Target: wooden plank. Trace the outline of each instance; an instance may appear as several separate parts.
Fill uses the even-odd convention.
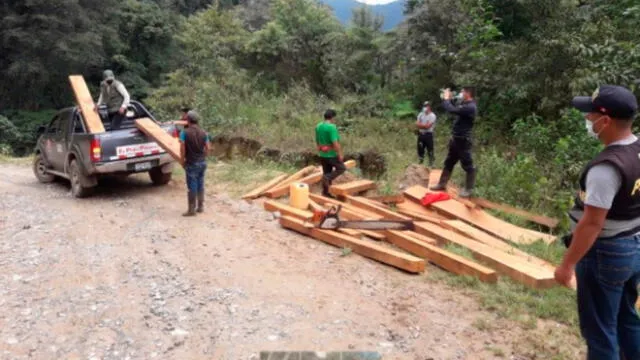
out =
[[[429,216],[430,217],[439,219],[443,220],[450,219],[450,217],[443,215],[434,210],[426,207],[418,203],[411,201],[407,201],[402,203],[397,204],[396,206],[399,212],[405,210],[415,213]]]
[[[526,252],[514,247],[503,241],[470,225],[459,220],[445,220],[440,223],[445,227],[468,237],[479,241],[493,248],[501,250],[508,254],[520,257],[527,262],[540,266],[549,268],[555,270],[555,266]]]
[[[431,206],[439,211],[464,221],[502,239],[523,244],[529,244],[539,240],[550,243],[556,240],[554,236],[520,228],[514,225],[490,215],[480,209],[470,209],[454,199],[443,201],[432,204]],[[414,201],[419,201],[429,189],[419,186],[415,186],[406,190],[404,194]]]
[[[500,211],[518,216],[530,221],[547,227],[553,229],[557,227],[559,223],[558,219],[551,218],[546,216],[534,214],[524,210],[520,209],[504,204],[495,203],[483,198],[471,198],[470,201],[484,208],[486,208]]]
[[[314,228],[311,229],[305,226],[303,221],[294,217],[284,216],[280,218],[280,224],[284,227],[312,237],[316,239],[341,248],[350,248],[353,252],[369,258],[406,271],[412,273],[420,273],[425,271],[425,262],[423,259],[391,249],[386,248],[378,244],[358,239],[348,235],[333,231]]]
[[[384,208],[377,205],[369,201],[364,198],[351,196],[345,196],[348,203],[360,208],[374,213],[381,216],[385,219],[402,220],[407,221],[412,219],[406,216]]]
[[[345,234],[352,236],[353,236],[359,239],[365,235],[359,231],[354,229],[343,228],[336,230],[338,231]]]
[[[273,179],[266,183],[258,187],[253,190],[242,196],[242,199],[248,200],[257,198],[259,197],[266,191],[282,181],[283,180],[289,175],[286,174],[282,174]]]
[[[309,199],[309,209],[313,212],[321,212],[326,210],[325,208],[311,199]]]
[[[375,182],[365,179],[353,181],[347,183],[332,185],[329,190],[330,193],[337,196],[346,196],[377,188]]]
[[[398,212],[411,218],[415,220],[422,221],[426,221],[438,224],[443,220],[437,218],[407,210],[398,209]]]
[[[405,201],[405,197],[401,194],[393,194],[395,195],[374,196],[367,196],[366,199],[379,202],[385,204],[396,204],[401,203]]]
[[[497,282],[498,275],[495,271],[489,268],[461,256],[440,248],[434,243],[429,243],[418,240],[409,234],[410,232],[392,230],[387,232],[387,238],[389,242],[402,249],[410,253],[428,260],[442,268],[455,274],[473,276],[484,282],[491,283]]]
[[[95,110],[96,105],[92,97],[84,79],[82,75],[72,75],[68,77],[75,96],[76,102],[81,111],[81,112],[89,133],[101,133],[105,132],[104,126],[98,114]]]
[[[309,194],[309,198],[323,205],[328,206],[334,206],[341,205],[342,207],[341,216],[344,216],[345,219],[352,220],[378,220],[383,218],[375,213],[358,208],[350,204],[342,202],[338,200],[328,198],[320,195],[314,194]],[[355,216],[355,218],[350,218],[346,216]]]
[[[272,212],[279,211],[282,215],[286,215],[302,219],[308,221],[312,220],[313,214],[310,212],[305,210],[301,210],[279,202],[270,200],[264,202],[264,208],[268,211]]]
[[[270,198],[278,198],[287,195],[289,192],[289,185],[283,186],[279,185],[264,193]],[[321,181],[323,176],[322,171],[318,171],[309,175],[298,180],[300,182],[312,185]],[[345,162],[345,167],[348,169],[352,168],[356,166],[356,162],[354,160],[350,160]]]
[[[360,230],[364,235],[377,241],[381,241],[386,240],[386,235],[384,234],[380,231],[364,230]]]
[[[180,147],[179,140],[173,137],[152,120],[149,118],[142,118],[135,121],[137,128],[139,129],[148,136],[157,142],[157,144],[170,154],[174,159],[182,164],[182,160],[180,156]]]
[[[540,289],[553,287],[557,285],[554,278],[554,272],[550,269],[545,268],[529,263],[524,262],[521,258],[508,254],[500,250],[492,248],[475,240],[470,239],[464,236],[430,223],[424,222],[415,222],[416,232],[429,236],[435,237],[445,242],[461,246],[471,251],[474,257],[488,265],[499,272],[512,278],[517,281],[530,287]]]
[[[304,168],[289,176],[280,183],[272,187],[274,188],[289,187],[293,183],[298,181],[316,172],[322,171],[322,167],[308,166]]]

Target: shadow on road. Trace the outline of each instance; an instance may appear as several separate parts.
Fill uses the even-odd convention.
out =
[[[153,185],[149,177],[143,174],[127,176],[111,176],[100,178],[98,185],[87,199],[92,199],[96,200],[101,199],[112,199],[126,197],[132,197],[141,196],[161,191],[166,191],[172,188],[172,182],[164,186],[157,186]],[[70,192],[70,182],[64,179],[60,179],[54,183],[60,191]]]

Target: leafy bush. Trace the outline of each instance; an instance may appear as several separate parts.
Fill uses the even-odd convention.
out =
[[[40,112],[18,111],[7,111],[4,116],[0,116],[0,144],[4,144],[8,146],[12,149],[12,154],[20,156],[25,155],[33,151],[37,140],[37,128],[42,125],[47,125],[55,114],[55,110],[45,110]]]

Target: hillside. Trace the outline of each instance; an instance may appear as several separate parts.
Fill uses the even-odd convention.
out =
[[[383,29],[386,31],[395,28],[404,18],[404,12],[405,1],[401,0],[382,5],[367,5],[354,0],[320,0],[320,2],[330,6],[333,9],[336,16],[343,24],[348,25],[351,19],[353,9],[363,6],[371,7],[375,14],[380,14],[385,18]]]

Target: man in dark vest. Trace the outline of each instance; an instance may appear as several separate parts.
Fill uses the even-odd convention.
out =
[[[640,359],[640,318],[635,308],[640,280],[640,141],[632,132],[632,123],[638,108],[637,100],[633,93],[624,87],[603,85],[590,97],[574,97],[573,106],[585,113],[586,127],[589,135],[597,139],[605,145],[604,150],[587,164],[580,178],[580,190],[575,200],[575,205],[569,214],[572,224],[572,236],[564,240],[568,248],[561,264],[555,270],[555,278],[561,284],[568,286],[574,275],[577,281],[578,311],[581,331],[588,347],[588,359],[617,360],[623,355],[626,360]]]
[[[100,95],[97,104],[99,106],[105,104],[107,108],[109,119],[111,123],[111,129],[115,130],[119,129],[124,118],[128,106],[130,102],[130,96],[126,88],[123,83],[115,79],[113,71],[109,70],[105,70],[103,74],[104,81],[100,85]]]
[[[188,191],[188,210],[182,216],[193,216],[204,211],[204,184],[205,172],[207,167],[206,158],[208,152],[210,148],[210,139],[208,135],[198,124],[199,120],[199,116],[193,109],[187,112],[187,119],[188,125],[180,134],[180,149],[182,162],[186,173],[186,180]]]
[[[472,147],[471,135],[477,111],[477,107],[475,99],[475,88],[467,86],[461,91],[462,101],[461,105],[457,106],[452,103],[453,96],[450,90],[446,89],[443,94],[443,106],[446,111],[456,115],[452,130],[452,136],[449,142],[448,149],[448,153],[444,163],[444,167],[438,184],[432,187],[431,190],[438,191],[446,190],[446,187],[452,172],[455,165],[460,161],[463,169],[466,173],[466,180],[465,187],[459,193],[459,197],[470,197],[475,183],[476,175],[476,170],[473,164],[471,151]]]

